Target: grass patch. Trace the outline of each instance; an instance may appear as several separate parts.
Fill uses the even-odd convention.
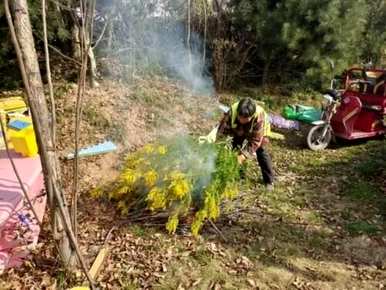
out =
[[[85,107],[83,111],[83,119],[88,122],[91,126],[105,130],[107,130],[112,126],[111,121],[102,114],[97,108],[90,106],[89,107]]]
[[[318,236],[314,235],[316,236],[311,236],[309,240],[309,245],[313,248],[319,250],[326,247],[327,244],[326,239],[327,238],[322,235]]]
[[[208,264],[212,258],[212,254],[207,250],[203,248],[198,248],[192,255],[192,257],[202,266],[204,266]]]
[[[379,228],[376,226],[365,221],[358,221],[354,222],[347,224],[347,229],[351,235],[357,235],[364,234],[373,235],[379,232]]]
[[[322,217],[319,214],[315,212],[309,212],[307,213],[306,213],[304,217],[306,221],[312,223],[317,224],[321,224],[323,221]]]
[[[56,274],[56,279],[57,287],[59,287],[59,289],[64,289],[64,286],[66,283],[67,278],[66,273],[65,271],[59,270]]]
[[[220,285],[225,287],[221,289],[237,289],[235,281],[226,273],[220,261],[211,259],[203,266],[199,264],[195,260],[190,259],[178,262],[173,264],[171,270],[168,271],[168,276],[161,280],[159,284],[154,287],[154,289],[181,289],[181,287],[188,289],[212,289],[213,285]]]
[[[362,200],[371,200],[375,198],[379,193],[379,192],[378,188],[371,183],[364,181],[357,181],[359,182],[355,182],[345,191],[346,195],[347,195],[355,199]]]
[[[134,283],[129,282],[129,283],[124,285],[123,288],[125,290],[134,290],[138,289],[138,285],[132,284]]]
[[[357,166],[357,170],[363,175],[366,176],[373,175],[377,174],[384,165],[386,163],[382,160],[369,160],[367,161],[366,161]]]
[[[148,232],[143,228],[138,225],[133,225],[130,229],[133,234],[138,237],[144,237]]]

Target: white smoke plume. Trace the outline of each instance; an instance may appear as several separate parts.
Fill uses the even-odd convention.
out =
[[[187,43],[186,6],[186,1],[180,0],[151,0],[147,1],[137,0],[106,1],[100,2],[98,9],[104,17],[100,18],[99,31],[106,25],[106,36],[99,50],[100,54],[106,57],[113,57],[117,59],[119,64],[126,69],[121,72],[125,74],[147,74],[158,73],[165,74],[169,77],[182,81],[193,94],[210,95],[214,93],[213,81],[208,72],[205,61],[202,56],[203,44],[199,36],[192,31],[189,44]],[[117,69],[111,66],[110,70]]]

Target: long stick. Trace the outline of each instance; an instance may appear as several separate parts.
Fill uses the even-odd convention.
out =
[[[43,32],[43,36],[45,55],[46,68],[49,91],[49,94],[51,106],[51,130],[53,147],[55,148],[56,140],[56,115],[55,102],[53,92],[53,88],[51,76],[50,62],[48,46],[47,28],[46,17],[46,4],[45,0],[42,0],[42,12]],[[51,219],[53,219],[52,227],[53,233],[56,237],[57,233],[57,229],[55,219],[56,219],[54,211],[50,211],[51,215]],[[48,195],[49,200],[49,204],[53,209],[55,201],[52,194]]]
[[[81,20],[80,35],[81,57],[81,66],[78,83],[77,97],[76,101],[75,110],[75,133],[73,171],[73,190],[72,194],[71,215],[71,221],[75,236],[77,235],[77,206],[78,184],[78,169],[79,163],[78,156],[79,144],[80,112],[81,104],[83,96],[84,90],[85,63],[87,60],[87,56],[85,62],[85,53],[84,49],[85,35],[84,29],[85,23],[85,9],[83,6],[83,0],[81,0],[80,3]]]
[[[50,62],[48,44],[47,32],[46,11],[46,4],[45,0],[42,0],[42,16],[43,28],[44,48],[45,54],[46,70],[49,90],[49,94],[51,106],[51,112],[52,116],[51,123],[51,130],[53,146],[55,149],[56,139],[56,117],[55,102],[54,98],[52,81],[51,76]]]
[[[78,159],[79,151],[79,134],[81,122],[83,100],[85,89],[87,73],[88,61],[88,52],[91,46],[91,41],[87,43],[87,35],[89,24],[92,30],[93,17],[88,14],[89,6],[81,1],[82,20],[81,27],[81,62],[82,64],[79,77],[77,97],[76,103],[75,124],[75,150],[73,168],[73,190],[71,212],[71,218],[72,224],[74,231],[76,237],[77,233],[77,208],[78,198],[79,176],[79,157]],[[94,0],[92,0],[91,9],[94,9]],[[91,12],[93,15],[93,10]]]
[[[76,60],[75,59],[68,56],[62,53],[60,50],[53,46],[49,44],[48,43],[48,47],[62,57],[63,57],[63,58],[75,63],[76,65],[81,66],[81,63],[80,63]]]
[[[110,21],[110,15],[107,19],[105,24],[98,38],[95,42],[93,46],[90,48],[94,49],[96,48],[102,39],[105,33],[107,27]],[[91,40],[92,42],[92,39]]]
[[[214,229],[220,236],[223,240],[225,242],[227,242],[227,240],[220,230],[218,228],[213,222],[211,219],[208,219],[209,222]]]

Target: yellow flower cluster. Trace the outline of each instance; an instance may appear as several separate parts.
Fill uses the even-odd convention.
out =
[[[157,149],[159,154],[161,155],[165,155],[167,153],[167,149],[166,146],[162,145],[159,145]]]
[[[138,153],[145,155],[157,154],[161,155],[165,155],[167,152],[167,147],[164,145],[158,145],[148,144],[144,146]]]
[[[190,193],[192,186],[191,184],[183,173],[177,171],[173,171],[170,175],[170,176],[165,179],[168,181],[170,181],[170,185],[168,187],[170,193],[170,197],[173,199],[183,199],[186,195]]]
[[[170,216],[166,225],[166,229],[167,229],[169,233],[174,234],[177,228],[179,222],[178,215],[176,214],[171,216]]]
[[[166,227],[169,233],[175,233],[180,217],[190,213],[192,208],[197,208],[191,227],[192,235],[197,236],[206,219],[216,220],[220,214],[220,205],[223,199],[231,199],[238,193],[236,178],[227,179],[229,175],[227,170],[233,170],[226,162],[238,162],[228,158],[234,153],[227,153],[218,159],[224,164],[212,177],[212,182],[205,187],[201,187],[199,178],[205,171],[198,170],[187,172],[180,169],[184,167],[179,154],[175,147],[170,148],[163,145],[155,145],[149,144],[136,152],[129,155],[125,161],[123,169],[117,181],[111,186],[103,190],[99,188],[92,191],[91,195],[96,198],[106,194],[109,198],[117,201],[117,207],[123,215],[127,214],[133,205],[147,208],[152,211],[162,210],[168,211],[169,215]]]
[[[154,145],[148,144],[144,146],[143,149],[143,150],[145,154],[149,154],[153,153],[155,149]]]
[[[191,231],[193,235],[193,236],[197,237],[205,219],[208,217],[207,212],[205,209],[201,209],[201,210],[197,212],[191,226]]]
[[[237,185],[233,183],[234,184],[227,184],[224,190],[223,194],[225,198],[230,200],[234,198],[235,198],[236,194],[237,196],[238,189]]]
[[[153,187],[156,183],[158,178],[158,175],[155,170],[151,169],[151,170],[145,173],[144,176],[146,186],[149,188]]]
[[[205,220],[208,219],[214,220],[218,218],[220,214],[220,207],[219,203],[221,200],[221,196],[227,199],[233,199],[237,193],[238,188],[236,183],[230,183],[225,186],[223,192],[219,191],[215,184],[211,184],[205,191],[205,197],[204,204],[203,208],[196,213],[195,217],[191,226],[191,231],[194,236],[198,236],[198,234],[203,225]]]
[[[96,198],[100,198],[104,193],[102,189],[103,188],[98,188],[100,187],[93,189],[90,193],[91,197]]]
[[[205,200],[205,208],[207,208],[207,210],[209,218],[214,220],[218,218],[220,211],[218,204],[213,195],[209,195],[211,196],[207,196]]]
[[[148,194],[147,198],[148,204],[149,209],[153,211],[159,209],[165,209],[166,205],[166,197],[162,189],[161,189],[157,187],[153,187]]]

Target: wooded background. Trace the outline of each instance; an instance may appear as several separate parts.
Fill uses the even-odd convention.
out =
[[[386,4],[384,0],[299,0],[264,0],[260,1],[244,0],[191,0],[107,1],[96,1],[92,46],[96,59],[95,68],[100,76],[132,81],[134,76],[173,73],[182,57],[178,52],[172,55],[175,39],[170,40],[170,35],[177,38],[202,60],[200,67],[205,67],[205,74],[212,75],[217,89],[226,89],[246,84],[281,87],[286,90],[308,87],[317,89],[326,84],[330,77],[329,60],[335,61],[337,74],[349,66],[370,62],[379,66],[385,63],[386,23]],[[70,80],[76,79],[78,70],[69,70],[68,67],[75,67],[79,58],[79,0],[49,0],[47,18],[48,32],[54,75],[61,75]],[[21,84],[15,54],[11,43],[3,7],[0,8],[0,87],[13,89]],[[43,64],[43,33],[40,0],[30,0],[29,6],[34,35],[39,55],[39,62]],[[164,51],[170,51],[166,58]],[[62,55],[70,56],[71,60]]]

